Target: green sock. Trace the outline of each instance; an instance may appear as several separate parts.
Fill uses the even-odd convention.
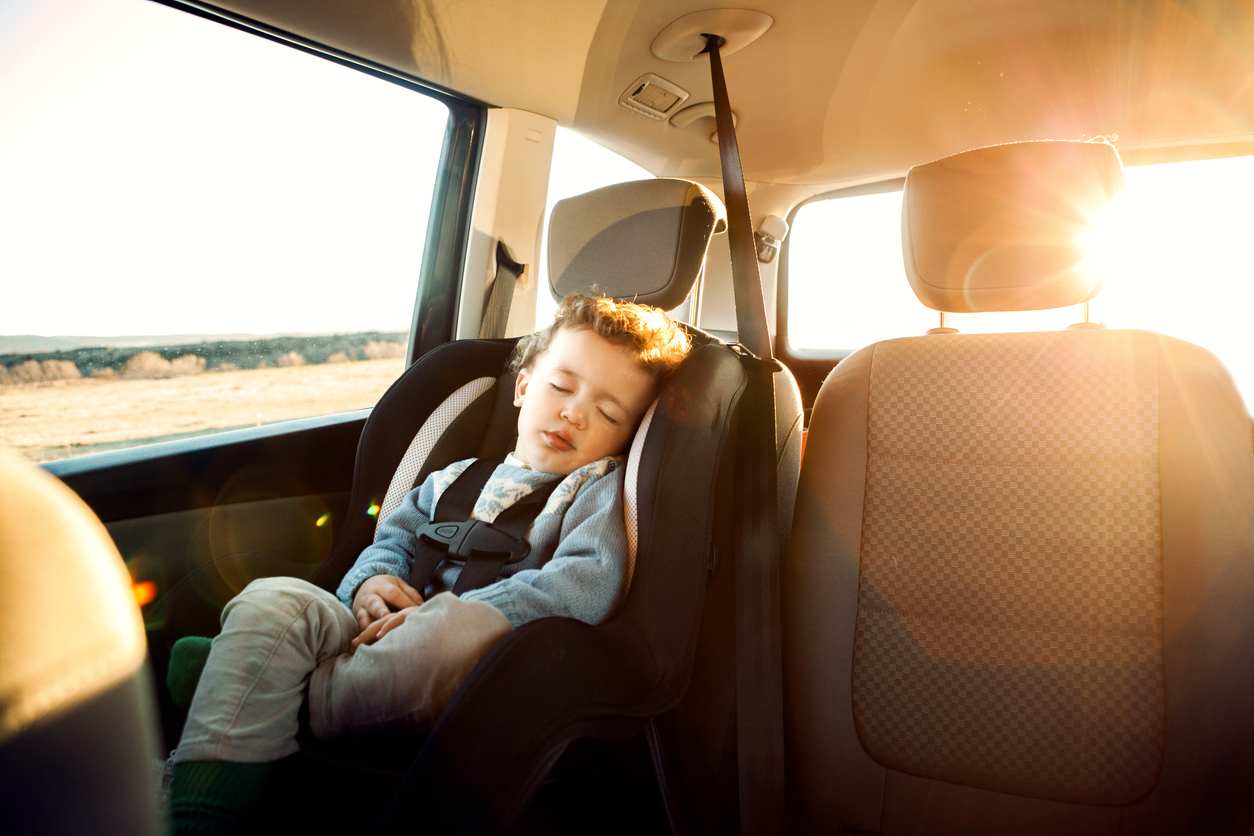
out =
[[[283,760],[260,763],[245,763],[214,761],[191,761],[177,763],[174,768],[169,795],[169,813],[172,836],[210,836],[214,834],[238,834],[257,809],[267,787]]]
[[[186,710],[190,705],[197,685],[202,674],[210,651],[211,639],[203,636],[187,636],[176,641],[172,647],[166,678],[167,689],[175,705]]]

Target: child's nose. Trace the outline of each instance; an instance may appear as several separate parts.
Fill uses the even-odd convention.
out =
[[[563,419],[576,426],[582,428],[584,424],[585,412],[582,406],[575,400],[565,402],[561,414]]]

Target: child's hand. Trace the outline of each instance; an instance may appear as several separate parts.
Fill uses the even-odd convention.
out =
[[[369,578],[361,584],[353,600],[352,610],[360,628],[364,630],[374,622],[387,616],[395,610],[401,610],[406,607],[421,605],[424,601],[419,592],[399,577],[381,574]]]
[[[403,623],[410,612],[416,610],[418,606],[409,606],[397,612],[391,613],[369,624],[352,642],[352,650],[362,645],[372,644]]]

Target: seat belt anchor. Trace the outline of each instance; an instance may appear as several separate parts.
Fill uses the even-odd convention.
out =
[[[728,346],[741,360],[747,366],[758,366],[766,368],[772,373],[777,373],[784,370],[784,366],[775,358],[761,358],[741,343],[737,342]]]

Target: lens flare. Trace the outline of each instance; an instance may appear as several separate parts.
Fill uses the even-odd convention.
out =
[[[138,581],[132,583],[132,588],[135,601],[138,606],[143,607],[154,601],[157,596],[157,586],[155,582],[151,581]]]
[[[331,514],[327,512],[318,517],[314,525],[319,528],[325,527],[331,520]]]
[[[380,505],[376,502],[372,502],[368,507],[366,512],[369,517],[376,518],[381,510]]]
[[[1126,193],[1121,192],[1108,203],[1093,213],[1088,226],[1077,234],[1076,242],[1083,254],[1082,269],[1100,283],[1121,283],[1128,268],[1129,255],[1135,245],[1135,230]]]

